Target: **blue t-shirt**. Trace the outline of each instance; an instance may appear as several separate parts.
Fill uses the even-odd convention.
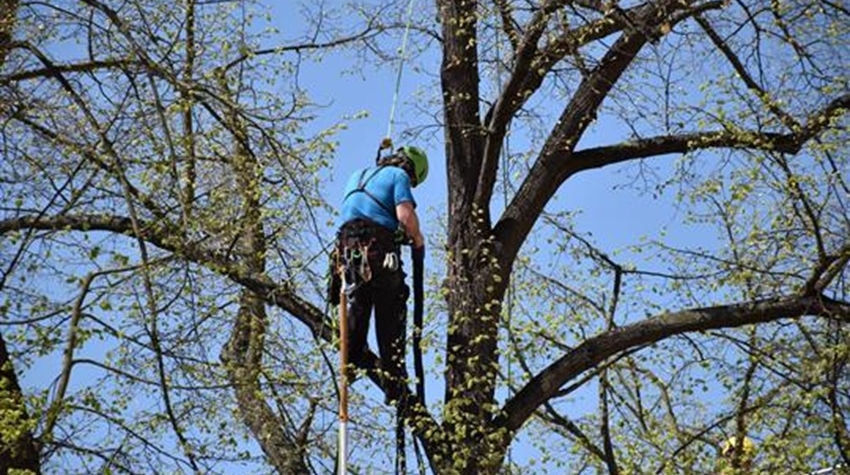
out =
[[[412,195],[409,175],[402,169],[394,166],[364,168],[354,172],[347,182],[341,213],[341,220],[343,224],[354,219],[361,218],[369,219],[393,231],[397,229],[399,224],[395,211],[397,205],[410,201],[415,207],[415,201]],[[357,191],[363,183],[365,192]]]

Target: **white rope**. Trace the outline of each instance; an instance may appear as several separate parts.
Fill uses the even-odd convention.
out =
[[[390,140],[392,137],[392,131],[394,123],[394,117],[398,99],[406,52],[406,47],[410,29],[412,22],[412,16],[414,0],[410,0],[408,4],[407,13],[407,19],[400,53],[399,66],[398,66],[394,92],[389,115],[389,120],[388,129],[386,137]]]

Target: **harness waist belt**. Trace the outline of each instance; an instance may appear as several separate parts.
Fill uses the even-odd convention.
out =
[[[338,233],[338,240],[344,247],[347,240],[352,239],[358,239],[367,241],[371,239],[376,246],[384,251],[389,251],[398,247],[395,241],[395,233],[387,228],[376,223],[370,220],[361,218],[349,221],[342,226]]]

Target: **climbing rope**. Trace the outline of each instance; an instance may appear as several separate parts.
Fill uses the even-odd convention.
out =
[[[389,114],[387,134],[380,144],[378,151],[378,157],[383,149],[392,149],[392,137],[395,113],[397,106],[405,60],[407,43],[412,22],[413,5],[415,0],[409,0],[406,15],[406,22],[402,42],[393,95]]]

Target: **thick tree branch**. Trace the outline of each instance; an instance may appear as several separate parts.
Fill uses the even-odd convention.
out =
[[[790,295],[765,300],[686,310],[658,315],[639,322],[609,331],[588,339],[553,363],[530,380],[514,397],[507,401],[495,423],[511,433],[515,433],[535,411],[550,398],[567,382],[617,354],[639,346],[655,343],[682,334],[761,323],[805,316],[820,316],[848,321],[850,317],[850,303],[835,301],[824,296]]]
[[[160,248],[179,254],[193,262],[210,268],[218,273],[226,276],[263,296],[268,303],[273,304],[289,312],[310,329],[314,336],[330,342],[334,340],[333,325],[319,309],[263,276],[254,275],[240,268],[240,264],[226,258],[223,253],[194,244],[180,243],[171,237],[179,235],[154,223],[140,225],[140,235],[146,241]],[[77,231],[81,232],[104,231],[127,236],[133,236],[133,228],[130,218],[99,214],[36,217],[22,217],[0,221],[0,238],[8,233],[29,230],[54,231]]]
[[[673,136],[662,136],[640,139],[609,146],[596,147],[574,152],[569,159],[570,174],[638,159],[674,154],[681,154],[711,148],[758,149],[793,154],[799,152],[801,145],[797,137],[787,134],[717,131],[719,132],[706,132],[686,133]]]
[[[609,50],[591,74],[582,81],[573,97],[568,103],[539,156],[511,203],[507,207],[495,230],[496,237],[502,244],[502,268],[509,269],[518,251],[543,208],[560,185],[569,175],[564,165],[578,140],[594,118],[601,103],[648,40],[647,35],[624,33]]]
[[[850,107],[850,93],[832,100],[823,110],[811,114],[807,124],[801,128],[799,134],[788,133],[784,134],[767,132],[745,131],[723,131],[686,133],[673,136],[660,136],[636,140],[610,146],[598,147],[574,152],[564,164],[569,176],[578,172],[637,159],[653,157],[669,154],[678,154],[713,148],[729,148],[772,151],[787,154],[797,154],[806,143],[826,130],[834,119],[844,114]]]
[[[669,154],[678,154],[713,148],[726,148],[773,151],[788,154],[797,154],[808,141],[820,135],[831,126],[832,122],[850,110],[850,93],[831,100],[822,110],[810,114],[806,123],[799,132],[786,134],[740,130],[689,133],[672,136],[661,136],[627,142],[611,146],[599,147],[573,152],[566,150],[556,151],[545,160],[541,157],[535,167],[548,173],[532,171],[522,188],[497,225],[497,234],[507,243],[523,238],[530,230],[533,219],[560,186],[570,177],[579,172],[637,159],[653,157]],[[520,232],[521,234],[510,236],[508,232]],[[512,250],[520,242],[505,248]]]
[[[336,342],[335,324],[318,308],[292,291],[287,285],[280,285],[264,274],[251,273],[244,265],[227,258],[224,254],[197,244],[179,242],[179,234],[156,223],[140,223],[140,237],[152,245],[174,253],[191,262],[205,267],[241,285],[255,294],[267,304],[281,308],[307,327],[315,338],[331,343]],[[24,217],[0,221],[0,238],[9,233],[32,229],[46,231],[66,231],[70,230],[82,232],[103,231],[135,237],[130,218],[105,215],[65,215],[39,218],[33,217]],[[414,432],[424,443],[429,454],[439,453],[438,441],[442,433],[439,425],[425,407],[415,403],[416,399],[406,385],[402,397],[414,402],[412,410],[416,418]],[[376,375],[381,365],[378,356],[367,350],[364,356],[364,368],[375,385],[383,390],[382,382]]]

